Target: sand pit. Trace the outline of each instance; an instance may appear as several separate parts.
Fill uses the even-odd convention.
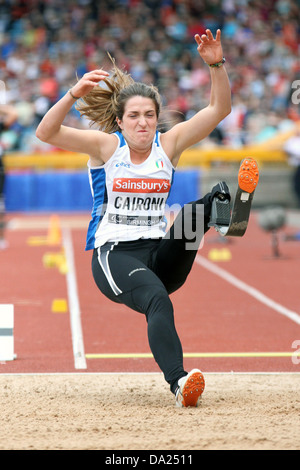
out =
[[[300,450],[300,396],[299,392],[300,374],[206,374],[206,389],[203,395],[201,406],[197,408],[180,409],[175,407],[173,397],[160,374],[124,374],[0,375],[1,422],[0,433],[0,450],[7,450],[189,450],[268,450]]]

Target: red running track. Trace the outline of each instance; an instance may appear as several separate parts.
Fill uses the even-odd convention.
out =
[[[86,229],[90,215],[61,215],[62,243],[54,246],[29,246],[29,237],[46,236],[49,229],[50,216],[27,216],[15,214],[11,218],[7,234],[9,248],[0,252],[1,265],[0,303],[14,304],[15,314],[14,338],[15,360],[0,363],[0,373],[104,372],[159,372],[158,368],[150,354],[147,338],[145,318],[139,314],[105,299],[95,286],[90,269],[91,253],[84,251]],[[206,372],[300,372],[300,359],[297,355],[300,351],[300,309],[299,290],[300,242],[280,240],[281,257],[273,257],[270,235],[259,228],[255,214],[251,218],[247,234],[242,239],[221,239],[214,230],[209,232],[188,280],[181,290],[172,295],[175,311],[176,326],[183,346],[186,370],[197,366]],[[74,269],[68,256],[68,274],[61,273],[57,267],[44,267],[45,255],[63,253],[73,255]],[[54,299],[67,300],[68,310],[55,313],[52,308]],[[71,329],[71,318],[76,319],[76,307],[79,307],[81,331]],[[292,232],[292,228],[287,227],[285,231]],[[75,356],[79,349],[80,356]]]

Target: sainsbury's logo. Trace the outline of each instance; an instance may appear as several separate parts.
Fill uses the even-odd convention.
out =
[[[138,178],[115,178],[113,182],[113,191],[121,192],[140,193],[169,193],[171,185],[169,180],[165,179]]]

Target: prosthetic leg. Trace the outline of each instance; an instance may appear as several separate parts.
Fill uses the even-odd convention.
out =
[[[240,166],[238,177],[238,185],[232,209],[230,207],[230,200],[221,193],[216,197],[213,197],[210,221],[207,226],[213,227],[223,236],[232,236],[241,237],[245,234],[248,224],[250,212],[255,190],[257,186],[259,178],[259,174],[257,162],[253,158],[248,158],[243,160]]]

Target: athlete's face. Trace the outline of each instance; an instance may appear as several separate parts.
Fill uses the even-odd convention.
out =
[[[129,145],[142,150],[148,148],[152,143],[156,131],[157,123],[157,118],[155,105],[152,99],[139,96],[134,96],[128,100],[125,106],[123,117],[121,120],[117,118],[118,125],[121,129],[123,134]]]

